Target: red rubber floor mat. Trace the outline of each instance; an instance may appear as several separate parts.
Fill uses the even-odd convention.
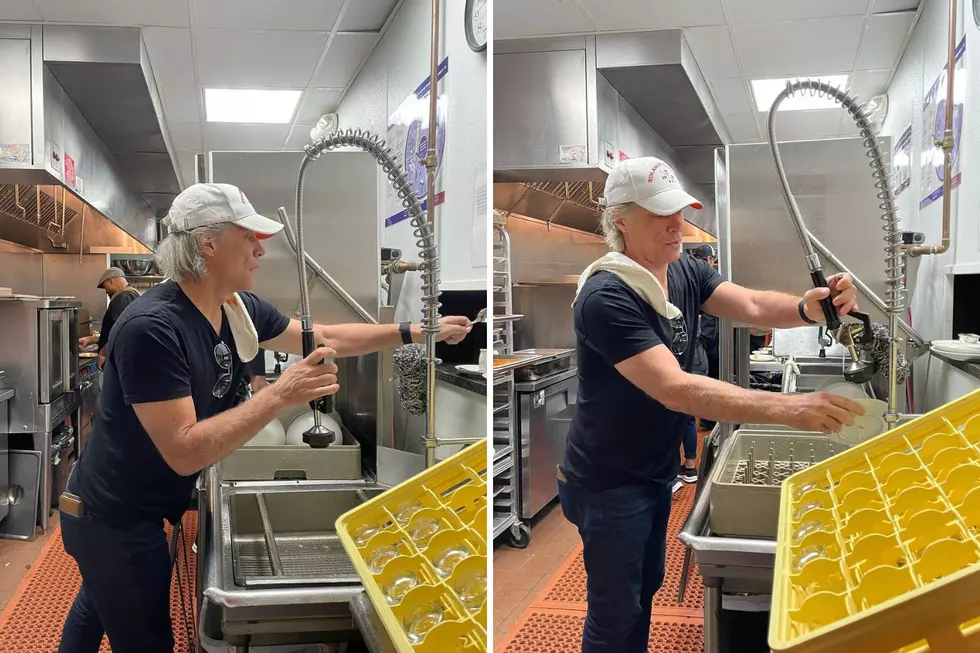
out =
[[[691,565],[684,602],[678,606],[677,600],[683,565],[685,546],[676,538],[693,506],[695,487],[688,485],[674,494],[674,502],[668,526],[666,564],[664,584],[654,597],[655,612],[670,613],[687,616],[701,616],[703,608],[703,584],[695,564]],[[575,553],[559,570],[552,584],[545,587],[540,598],[534,602],[539,606],[584,610],[587,598],[586,585],[586,576],[581,544]]]
[[[75,561],[65,552],[59,527],[41,551],[0,618],[0,651],[24,653],[56,653],[65,619],[81,583],[81,578]],[[182,550],[178,548],[180,580],[183,590],[188,626],[193,634],[194,618],[195,555],[190,546],[196,541],[197,527],[197,513],[187,513],[183,520],[182,544],[186,542],[186,566]],[[181,598],[175,573],[171,588],[171,611],[175,641],[175,653],[189,653],[193,650],[184,627],[181,606]],[[109,653],[111,649],[104,637],[100,653]]]
[[[581,635],[584,627],[585,613],[576,611],[543,609],[532,607],[518,622],[504,641],[498,644],[497,653],[581,653]],[[703,653],[703,629],[700,621],[693,619],[654,616],[648,642],[648,650],[653,653]]]

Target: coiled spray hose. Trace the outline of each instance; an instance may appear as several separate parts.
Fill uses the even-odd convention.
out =
[[[359,129],[340,131],[320,139],[304,148],[306,155],[301,163],[297,179],[295,212],[296,216],[297,262],[299,273],[304,356],[308,356],[315,349],[308,293],[303,214],[303,196],[305,176],[309,164],[326,152],[342,147],[355,147],[372,155],[384,172],[408,214],[419,251],[422,298],[422,331],[425,336],[426,441],[436,440],[434,406],[435,391],[436,337],[440,330],[439,304],[440,265],[432,223],[424,211],[407,176],[390,149],[380,137]],[[320,411],[328,415],[333,409],[333,397],[325,397],[313,403],[314,425],[304,436],[304,442],[314,447],[326,447],[333,438],[333,433],[320,423]]]
[[[775,121],[778,107],[786,98],[799,94],[832,98],[844,107],[855,121],[860,131],[877,193],[885,242],[886,310],[889,320],[889,394],[887,419],[893,426],[897,421],[896,399],[897,379],[899,370],[897,329],[899,317],[904,310],[905,290],[902,274],[904,256],[898,218],[885,161],[877,139],[878,130],[871,120],[867,105],[859,103],[859,99],[827,83],[815,80],[798,80],[787,84],[774,100],[768,115],[767,132],[771,152],[784,200],[804,249],[814,287],[827,285],[818,257],[812,245],[799,208],[791,191],[779,152],[775,129]],[[820,302],[829,328],[836,329],[841,325],[830,297]]]

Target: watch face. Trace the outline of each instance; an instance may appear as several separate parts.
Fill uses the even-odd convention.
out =
[[[488,0],[467,0],[465,10],[465,24],[467,41],[471,49],[475,51],[481,51],[485,50],[488,38]]]

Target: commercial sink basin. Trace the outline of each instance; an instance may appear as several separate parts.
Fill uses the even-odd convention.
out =
[[[234,584],[239,587],[285,587],[290,586],[359,584],[360,580],[336,533],[334,524],[339,516],[381,492],[379,488],[298,489],[294,491],[269,491],[264,488],[252,488],[229,496],[230,524]],[[264,502],[265,524],[260,506]]]

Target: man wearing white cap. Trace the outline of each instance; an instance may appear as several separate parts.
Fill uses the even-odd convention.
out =
[[[83,582],[64,626],[60,653],[96,653],[105,632],[115,653],[170,653],[174,645],[169,607],[171,566],[162,520],[177,523],[188,506],[198,472],[241,447],[286,408],[337,392],[336,364],[320,364],[325,358],[357,356],[423,339],[419,325],[315,325],[315,337],[320,347],[246,401],[235,407],[237,390],[259,348],[302,354],[301,325],[249,292],[264,249],[261,241],[278,233],[284,225],[257,214],[240,188],[224,184],[196,184],[177,196],[165,221],[170,233],[156,251],[157,265],[169,280],[152,288],[130,306],[115,324],[107,346],[103,388],[92,434],[69,479],[66,492],[61,498],[61,524],[65,549],[78,563]],[[439,339],[458,344],[472,328],[466,317],[443,317]]]
[[[573,308],[577,342],[579,385],[577,406],[558,473],[559,496],[565,516],[577,526],[583,541],[588,583],[588,612],[583,635],[583,653],[637,653],[646,651],[653,597],[663,582],[671,488],[676,477],[678,451],[689,414],[726,422],[779,423],[806,430],[836,431],[863,412],[859,404],[821,392],[794,396],[752,391],[691,373],[694,353],[691,341],[700,311],[741,323],[793,328],[823,319],[819,302],[831,289],[810,289],[803,298],[751,290],[724,281],[706,262],[681,254],[685,210],[701,209],[703,204],[682,189],[672,169],[663,161],[652,157],[621,161],[607,178],[601,227],[611,252],[588,267],[580,278]],[[828,280],[841,315],[855,308],[856,289],[847,274]]]

